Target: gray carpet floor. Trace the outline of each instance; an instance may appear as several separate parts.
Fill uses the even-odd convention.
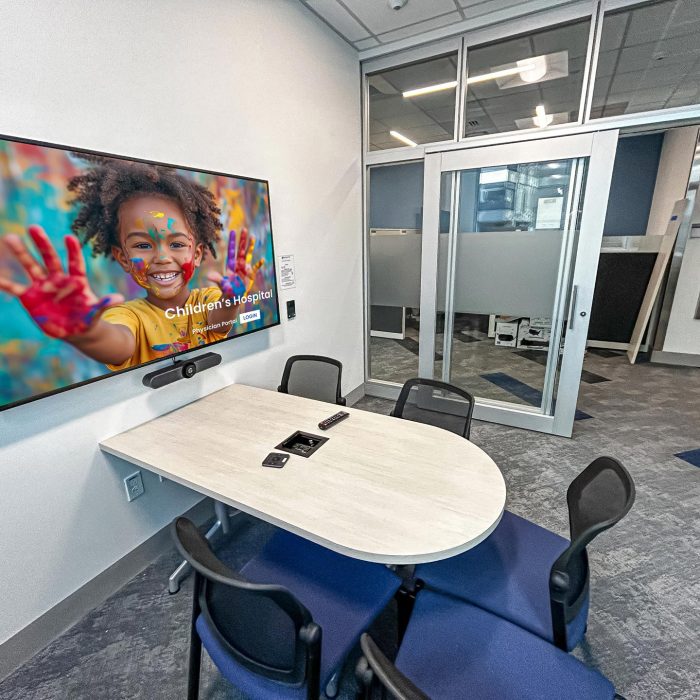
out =
[[[475,421],[471,438],[491,455],[503,471],[508,487],[508,509],[562,534],[567,534],[566,486],[595,455],[610,454],[622,460],[635,478],[638,499],[629,515],[613,529],[600,535],[589,548],[592,573],[592,600],[587,638],[574,654],[607,675],[627,700],[687,700],[700,697],[700,518],[700,451],[700,411],[700,370],[645,364],[630,366],[624,355],[589,352],[585,365],[588,372],[607,381],[582,382],[579,407],[592,418],[576,422],[572,440]],[[190,582],[175,596],[167,595],[165,580],[177,561],[174,552],[167,552],[117,593],[0,684],[0,699],[11,700],[182,698],[185,694]],[[239,566],[261,547],[274,528],[246,517],[236,525],[234,538],[218,551],[233,566]],[[242,696],[219,677],[209,660],[205,661],[202,685],[202,700],[239,700]],[[384,612],[374,629],[388,651],[396,641],[392,609]],[[346,665],[339,698],[349,700],[354,694],[353,659]],[[367,396],[356,405],[366,410],[389,413],[392,403]]]
[[[509,392],[489,378],[497,374],[503,374],[540,392],[543,390],[548,352],[540,349],[527,349],[495,345],[495,340],[487,336],[488,316],[456,314],[451,346],[450,376],[447,381],[467,389],[477,398],[509,402],[519,405],[531,405],[532,402],[523,397]],[[401,384],[418,374],[419,329],[417,320],[412,318],[407,320],[404,340],[370,337],[370,378],[393,382]],[[435,342],[436,354],[434,365],[434,377],[441,378],[443,370],[443,349],[444,335],[438,331]],[[583,382],[596,382],[601,378],[587,370],[582,377]]]

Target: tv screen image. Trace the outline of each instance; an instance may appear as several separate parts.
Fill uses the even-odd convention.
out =
[[[74,386],[279,324],[279,314],[268,185],[265,181],[0,137],[0,410]]]

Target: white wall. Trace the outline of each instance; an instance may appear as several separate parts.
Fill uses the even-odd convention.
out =
[[[137,546],[199,499],[193,492],[145,475],[146,495],[127,504],[121,479],[132,469],[98,452],[97,441],[236,381],[276,388],[286,356],[301,351],[327,353],[343,361],[345,392],[363,382],[362,335],[360,118],[358,55],[296,0],[58,0],[49,4],[25,0],[0,3],[0,133],[269,179],[276,253],[296,255],[297,289],[281,294],[282,308],[286,299],[296,298],[297,319],[275,328],[218,346],[225,364],[193,379],[154,392],[141,386],[143,370],[112,378],[0,414],[0,592],[0,643]],[[245,406],[231,406],[231,430],[245,430]],[[191,440],[198,440],[196,425]]]
[[[700,237],[687,240],[666,333],[663,348],[663,352],[681,353],[693,355],[700,355],[700,319],[694,318],[700,303]]]
[[[698,126],[671,128],[665,133],[659,163],[646,235],[664,235],[676,201],[685,197],[698,133]]]

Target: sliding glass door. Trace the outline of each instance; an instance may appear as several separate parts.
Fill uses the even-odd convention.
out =
[[[421,279],[419,374],[463,387],[477,398],[476,418],[569,436],[576,416],[576,402],[617,136],[614,131],[427,154],[425,161]],[[431,400],[444,411],[460,410],[449,402],[433,395]]]

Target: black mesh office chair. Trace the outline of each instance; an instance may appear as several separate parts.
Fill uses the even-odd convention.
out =
[[[388,604],[402,582],[395,573],[382,565],[344,556],[283,530],[277,531],[260,551],[237,572],[230,569],[215,556],[206,540],[191,521],[181,516],[172,523],[171,533],[179,552],[195,570],[190,639],[188,700],[198,700],[202,645],[223,676],[247,696],[259,700],[318,700],[321,686],[328,697],[335,697],[340,670],[359,638]]]
[[[630,510],[635,500],[635,487],[631,475],[621,463],[612,457],[603,456],[596,459],[572,481],[567,491],[567,500],[570,524],[570,544],[553,564],[550,573],[549,584],[554,644],[562,648],[570,648],[572,640],[568,639],[569,628],[584,607],[588,607],[589,591],[589,568],[587,546],[595,537],[621,520]]]
[[[582,641],[587,627],[590,593],[587,546],[597,535],[613,526],[627,514],[635,500],[634,482],[625,467],[614,458],[603,456],[594,460],[572,481],[567,491],[571,540],[567,539],[506,510],[497,527],[486,540],[464,553],[447,559],[417,566],[415,576],[430,589],[473,604],[514,623],[566,651],[570,651]]]
[[[210,654],[225,675],[232,681],[248,680],[246,691],[257,683],[279,683],[280,696],[285,686],[294,688],[306,684],[308,700],[318,699],[320,689],[321,628],[313,622],[310,612],[283,586],[249,583],[222,563],[213,553],[208,543],[190,520],[178,517],[172,524],[171,530],[177,549],[195,570],[191,625],[188,684],[188,700],[198,699],[201,658],[202,636]],[[228,666],[233,673],[225,673]]]
[[[341,405],[346,405],[346,400],[341,394],[342,365],[340,361],[323,356],[311,355],[297,355],[289,358],[286,362],[278,392],[281,392]]]
[[[465,390],[450,384],[435,380],[420,378],[413,378],[404,384],[391,415],[397,417],[428,424],[443,428],[469,439],[474,402],[473,396]],[[440,405],[439,411],[437,407],[438,401]]]

